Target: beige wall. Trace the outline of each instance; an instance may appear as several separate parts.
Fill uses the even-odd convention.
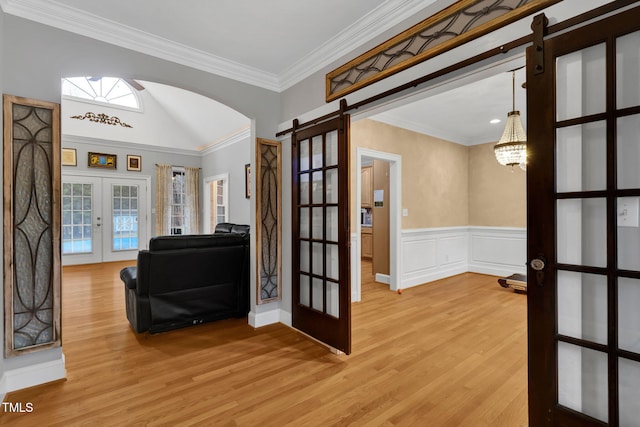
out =
[[[493,153],[493,143],[469,147],[366,119],[351,123],[351,171],[355,172],[356,148],[360,147],[395,154],[402,155],[402,207],[409,210],[409,216],[402,218],[401,229],[407,229],[460,226],[481,226],[526,227],[526,173],[517,167],[513,169],[498,164]],[[356,175],[351,173],[351,206],[355,206],[355,195]],[[355,212],[352,208],[351,223],[355,224]]]
[[[526,174],[518,165],[512,168],[503,166],[496,161],[493,149],[494,143],[469,146],[469,174],[470,178],[469,189],[469,226],[526,227]]]
[[[374,121],[370,120],[361,120],[351,124],[351,171],[355,172],[356,158],[356,147],[362,147],[389,153],[402,155],[402,207],[408,209],[409,217],[402,217],[402,229],[460,226],[469,225],[468,183],[468,148],[464,146]],[[351,206],[355,206],[355,196],[356,174],[351,172]],[[355,224],[355,210],[352,209],[351,223]]]

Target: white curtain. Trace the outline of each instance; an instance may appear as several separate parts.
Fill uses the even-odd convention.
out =
[[[184,218],[184,224],[187,234],[195,234],[199,233],[199,168],[185,167],[185,195]]]
[[[173,192],[172,185],[172,165],[157,165],[156,192],[156,235],[160,236],[171,234],[171,201]]]

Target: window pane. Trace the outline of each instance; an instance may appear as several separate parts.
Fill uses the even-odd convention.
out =
[[[558,383],[559,403],[566,407],[606,422],[608,418],[608,359],[607,354],[584,348],[563,342],[558,342]]]
[[[640,353],[640,310],[637,308],[640,307],[640,280],[627,278],[618,278],[618,334],[619,348],[625,350],[637,353]]]
[[[637,385],[640,384],[640,363],[625,359],[619,358],[619,391],[620,427],[638,427],[640,420],[640,405],[637,403],[640,402],[640,390]]]
[[[334,204],[338,204],[338,197],[339,193],[338,188],[338,169],[330,169],[326,171],[327,188],[326,190],[327,196],[326,194],[327,203]]]
[[[556,164],[557,192],[587,191],[602,190],[606,189],[606,122],[603,121],[557,129],[557,157]]]
[[[618,255],[617,260],[619,269],[640,271],[640,258],[638,254],[640,251],[640,224],[639,220],[640,198],[636,197],[624,197],[617,199],[617,237]]]
[[[616,77],[617,89],[617,108],[620,109],[640,105],[640,30],[636,32],[620,37],[616,41],[616,49],[617,73]]]
[[[312,159],[313,169],[322,168],[324,164],[323,157],[323,136],[321,135],[313,138],[312,143]]]
[[[303,306],[310,307],[310,287],[309,276],[304,275],[300,275],[300,304],[305,305]]]
[[[339,284],[332,282],[327,282],[327,308],[326,313],[334,317],[339,318]]]
[[[606,276],[563,271],[558,271],[558,277],[557,288],[558,332],[563,335],[595,342],[602,344],[607,344],[607,280]]]
[[[312,202],[314,204],[320,204],[324,203],[323,172],[314,172],[312,176],[313,176]]]
[[[307,139],[299,142],[300,152],[300,171],[309,171],[310,161],[309,140]]]
[[[325,152],[327,166],[334,166],[338,164],[338,134],[336,129],[327,134],[326,135],[326,154]]]
[[[640,115],[630,115],[632,116],[622,117],[617,120],[617,185],[619,189],[640,188],[640,168],[638,168],[638,159],[640,159]]]
[[[600,267],[606,267],[606,201],[602,198],[578,199],[557,200],[557,238],[558,262],[566,264],[582,265]]]
[[[312,307],[319,311],[324,311],[324,299],[323,282],[321,279],[313,278],[312,281]]]
[[[558,58],[556,63],[557,71],[557,120],[560,121],[604,112],[606,105],[606,77],[605,44],[600,44]]]

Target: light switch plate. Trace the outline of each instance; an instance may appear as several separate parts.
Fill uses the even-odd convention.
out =
[[[617,225],[620,227],[640,227],[640,198],[636,197],[624,197],[617,200]]]
[[[404,217],[408,217],[408,209],[404,208],[403,210],[402,208],[402,216]]]

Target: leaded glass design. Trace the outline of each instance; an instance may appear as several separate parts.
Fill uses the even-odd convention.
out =
[[[5,134],[4,154],[5,158],[5,177],[12,177],[4,182],[5,199],[4,216],[10,227],[5,226],[5,254],[12,254],[12,263],[5,263],[5,301],[10,310],[5,311],[5,347],[7,355],[15,355],[19,351],[60,344],[59,329],[59,296],[60,276],[59,229],[60,225],[58,188],[59,178],[59,112],[58,105],[5,96],[5,127],[11,130]]]
[[[259,145],[259,156],[257,180],[259,224],[258,242],[259,248],[259,303],[280,299],[280,256],[279,249],[280,227],[280,171],[279,167],[280,151],[280,143],[260,140]]]

